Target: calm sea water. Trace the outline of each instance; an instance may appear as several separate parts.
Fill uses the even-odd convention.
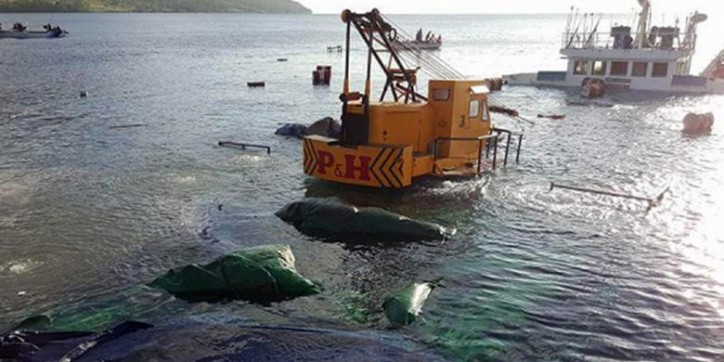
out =
[[[35,313],[50,313],[66,328],[101,328],[130,317],[160,323],[169,318],[218,312],[241,316],[262,324],[341,325],[348,329],[387,333],[380,306],[384,296],[410,282],[444,277],[445,288],[436,290],[424,309],[424,318],[414,326],[393,333],[424,344],[453,360],[682,360],[711,361],[724,359],[724,227],[724,139],[724,97],[614,93],[607,101],[615,106],[576,105],[577,94],[559,90],[510,87],[495,97],[531,117],[541,113],[565,113],[565,121],[540,120],[533,126],[497,119],[515,130],[525,126],[526,138],[521,164],[476,180],[453,182],[426,181],[403,192],[389,193],[317,182],[302,175],[299,141],[273,136],[280,123],[313,121],[326,116],[339,117],[343,56],[324,49],[344,42],[344,27],[337,16],[157,14],[61,14],[51,19],[70,30],[70,37],[57,40],[0,40],[0,327]],[[325,284],[324,294],[264,307],[242,303],[190,305],[141,286],[169,268],[193,262],[203,262],[245,246],[285,242],[292,246],[300,273]],[[445,43],[438,55],[470,78],[565,67],[557,52],[566,16],[478,16],[397,16],[392,19],[411,33],[421,26],[442,34]],[[361,205],[374,205],[460,229],[455,238],[443,244],[418,243],[363,247],[321,242],[301,235],[272,215],[281,205],[306,196],[336,196]],[[642,203],[548,190],[549,181],[651,195],[671,186],[661,205],[647,213]],[[681,118],[689,111],[714,111],[717,122],[711,135],[693,138],[680,134]],[[715,19],[703,25],[694,69],[698,72],[723,45]],[[219,140],[253,141],[273,146],[271,155],[215,147]],[[332,87],[311,87],[311,70],[318,64],[333,65]],[[49,14],[0,14],[0,22],[24,21],[37,26],[50,20]],[[361,90],[365,56],[359,41],[353,43],[355,85]],[[265,89],[248,89],[246,81],[266,80]],[[131,124],[144,125],[133,128],[111,128]]]

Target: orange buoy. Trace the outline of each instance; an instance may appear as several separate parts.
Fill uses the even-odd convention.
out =
[[[712,128],[714,120],[714,115],[711,112],[703,114],[690,113],[685,116],[683,120],[683,132],[693,134],[698,134],[703,133],[710,132]]]
[[[587,77],[582,81],[581,90],[581,96],[587,98],[596,98],[601,97],[605,94],[606,90],[606,85],[604,80],[599,78],[591,78]]]

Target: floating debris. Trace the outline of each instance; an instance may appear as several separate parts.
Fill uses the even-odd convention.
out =
[[[261,81],[257,81],[259,82],[247,82],[247,86],[251,88],[264,87],[265,87],[265,82]]]
[[[331,80],[332,68],[331,66],[318,65],[316,69],[313,72],[313,85],[329,85]]]
[[[538,114],[537,117],[538,118],[545,118],[549,119],[558,120],[565,119],[566,116],[564,115],[556,114],[546,115],[542,114]]]
[[[228,147],[239,148],[245,151],[247,147],[255,148],[259,148],[266,149],[268,154],[272,153],[271,152],[271,148],[270,146],[254,144],[247,143],[243,143],[227,141],[220,141],[219,140],[218,145],[222,147]]]
[[[494,105],[490,105],[489,107],[489,111],[494,113],[498,113],[505,114],[512,117],[519,117],[519,112],[516,110],[503,106]]]
[[[607,108],[611,108],[615,106],[615,104],[608,102],[591,101],[587,100],[567,100],[566,103],[569,106],[591,106]]]
[[[148,125],[146,124],[129,124],[127,125],[123,125],[109,126],[109,129],[116,129],[129,128],[144,127]]]
[[[277,58],[277,62],[287,62],[288,59],[286,58]]]
[[[562,185],[551,183],[550,186],[550,191],[556,188],[595,194],[629,199],[641,201],[644,201],[648,203],[647,212],[653,208],[659,205],[663,198],[665,194],[669,191],[670,187],[668,187],[656,196],[654,197],[646,197],[631,195],[620,193],[602,190],[598,190],[587,188],[571,186]]]
[[[79,93],[79,97],[82,98],[87,98],[88,96],[88,92],[86,91],[80,91]]]

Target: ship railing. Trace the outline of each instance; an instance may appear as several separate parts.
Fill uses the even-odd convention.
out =
[[[561,49],[631,49],[638,48],[635,40],[637,37],[637,33],[630,33],[630,42],[627,47],[625,39],[626,34],[615,34],[608,32],[563,32],[561,40]],[[644,42],[643,49],[680,50],[680,51],[693,50],[694,41],[682,40],[682,33],[660,31],[654,34],[648,32]]]

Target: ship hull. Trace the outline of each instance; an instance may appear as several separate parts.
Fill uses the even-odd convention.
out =
[[[648,81],[641,79],[618,77],[603,77],[609,90],[651,91],[655,92],[676,93],[711,94],[724,94],[724,79],[713,79],[704,77],[692,76],[675,76],[667,82],[658,81],[654,82]],[[581,80],[575,79],[571,79],[566,76],[566,72],[539,72],[537,73],[523,73],[513,74],[502,76],[505,84],[510,85],[563,88],[581,88]]]

